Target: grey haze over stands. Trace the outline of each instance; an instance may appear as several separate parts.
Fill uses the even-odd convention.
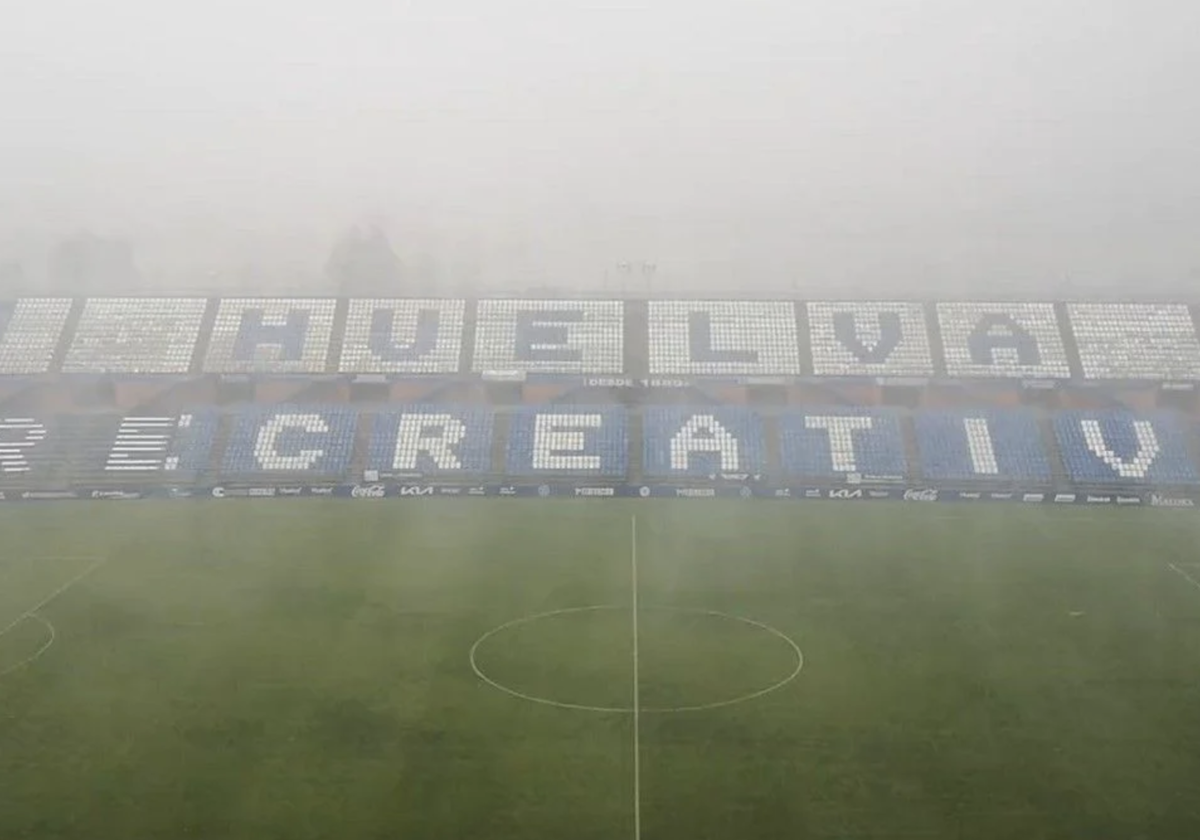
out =
[[[560,376],[793,377],[927,377],[1170,382],[1200,382],[1200,346],[1194,310],[1183,304],[945,302],[928,306],[899,301],[812,301],[660,300],[410,299],[264,298],[29,298],[0,303],[0,374],[33,375],[44,373],[137,375],[238,374],[284,375],[514,373]]]
[[[452,0],[421,4],[371,0],[218,0],[189,7],[135,0],[120,5],[66,0],[25,4],[0,30],[0,99],[6,106],[0,141],[0,265],[16,260],[24,281],[45,292],[46,255],[58,238],[80,229],[133,242],[141,283],[109,294],[329,295],[322,266],[339,233],[366,214],[382,219],[416,287],[369,292],[447,297],[641,295],[645,277],[622,275],[618,264],[655,264],[653,293],[660,297],[781,296],[799,289],[805,299],[1013,298],[1188,297],[1200,280],[1200,114],[1192,80],[1200,77],[1200,4],[1169,0],[1147,7],[1132,0],[1019,0],[982,6],[939,0],[853,0],[824,3],[659,0],[629,3]]]

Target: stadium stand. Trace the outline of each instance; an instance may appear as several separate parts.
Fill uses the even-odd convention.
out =
[[[920,304],[876,302],[810,302],[807,309],[814,373],[819,376],[851,377],[862,376],[933,376],[934,368],[924,310]]]
[[[618,374],[624,372],[624,304],[618,301],[488,300],[478,302],[473,369],[478,372],[507,371],[548,374]]]
[[[459,371],[463,337],[465,302],[461,300],[354,299],[350,301],[339,365],[340,372],[346,373],[449,374]]]
[[[653,375],[727,376],[734,375],[769,376],[795,376],[801,373],[798,336],[793,304],[783,302],[699,301],[650,301],[649,306],[649,372]]]
[[[16,301],[0,302],[0,374],[17,375],[40,374],[48,371],[60,338],[71,310],[72,300],[64,298],[26,298]]]
[[[62,373],[186,374],[190,369],[207,304],[203,298],[89,298],[86,303],[62,366]]]
[[[885,409],[868,409],[818,408],[785,412],[779,419],[781,459],[784,474],[811,479],[837,480],[902,481],[908,473],[898,413]]]
[[[1025,410],[981,410],[920,411],[913,418],[920,459],[921,475],[927,479],[945,481],[981,481],[1047,483],[1052,479],[1051,465],[1042,442],[1041,431],[1034,412]]]
[[[1200,483],[1196,470],[1188,456],[1184,429],[1173,414],[1162,412],[1142,414],[1127,411],[1110,410],[1106,411],[1070,411],[1057,414],[1054,419],[1054,427],[1063,463],[1071,479],[1082,484],[1113,485],[1188,485]]]
[[[1053,305],[1048,303],[938,303],[937,310],[947,374],[953,377],[1012,377],[1044,379],[1069,379],[1072,373]]]
[[[518,410],[512,417],[506,453],[507,473],[514,476],[573,476],[585,475],[603,478],[624,478],[628,468],[627,422],[625,409],[617,407],[584,408],[563,406],[554,408],[526,408]]]
[[[756,411],[730,407],[689,409],[688,408],[648,408],[644,416],[644,441],[643,470],[646,475],[661,478],[700,477],[721,474],[759,474],[765,469],[765,443],[762,417]]]
[[[1160,305],[1125,303],[1117,304],[1071,303],[1066,306],[1078,348],[1083,376],[1088,379],[1127,380],[1200,380],[1200,344],[1188,307],[1177,304]]]
[[[1180,304],[808,301],[653,301],[496,299],[138,298],[26,298],[0,304],[0,497],[10,488],[246,482],[266,486],[274,479],[322,483],[373,473],[400,478],[504,478],[703,481],[748,476],[826,484],[917,481],[944,484],[1125,488],[1200,485],[1196,463],[1200,345],[1191,307]]]
[[[337,302],[333,299],[260,299],[222,299],[217,312],[204,367],[205,372],[220,373],[315,374],[325,372]]]
[[[457,406],[410,405],[375,415],[366,463],[367,469],[383,474],[414,474],[443,477],[479,475],[491,472],[490,457],[494,425],[494,412],[489,408],[469,408]]]
[[[221,476],[226,479],[256,480],[273,474],[310,479],[336,479],[345,475],[351,465],[358,413],[347,407],[325,405],[316,407],[287,406],[248,409],[236,414],[221,466]]]

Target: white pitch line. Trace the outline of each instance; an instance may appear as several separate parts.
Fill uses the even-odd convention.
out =
[[[640,778],[640,705],[638,619],[637,521],[636,515],[631,517],[632,626],[633,698],[632,706],[633,728],[634,820],[634,840],[641,840]]]
[[[1177,566],[1173,563],[1167,563],[1168,567],[1188,581],[1193,586],[1200,590],[1200,581],[1198,581],[1182,569]]]
[[[106,562],[107,558],[100,558],[62,585],[41,601],[25,611],[6,627],[0,631],[0,637],[5,635],[28,618],[37,612]]]

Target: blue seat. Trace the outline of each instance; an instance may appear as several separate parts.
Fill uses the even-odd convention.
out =
[[[490,462],[494,420],[493,411],[488,408],[444,407],[424,405],[413,405],[375,415],[367,459],[367,468],[385,473],[407,473],[443,476],[479,474],[491,472]]]
[[[649,408],[645,414],[643,472],[649,477],[699,477],[722,473],[755,474],[763,472],[765,457],[763,423],[760,414],[744,408]]]
[[[625,409],[618,407],[566,406],[562,407],[545,406],[518,410],[511,418],[510,432],[507,444],[507,473],[516,476],[587,475],[614,479],[627,475],[627,422]]]
[[[296,406],[279,406],[265,409],[256,408],[241,412],[234,419],[234,426],[223,457],[221,473],[227,478],[252,480],[259,477],[287,475],[330,479],[344,476],[351,465],[358,413],[350,408],[335,406],[306,407]]]
[[[1032,412],[1021,410],[985,410],[964,411],[922,411],[914,415],[914,423],[923,476],[929,479],[954,481],[1047,482],[1051,479],[1051,468],[1036,418]]]
[[[860,409],[831,408],[787,412],[780,417],[780,436],[782,467],[785,474],[800,477],[819,479],[897,481],[903,480],[907,474],[906,462],[898,415],[886,409]]]
[[[1054,427],[1063,462],[1069,476],[1076,482],[1132,485],[1193,484],[1200,483],[1195,467],[1188,454],[1183,428],[1174,415],[1164,412],[1140,414],[1121,410],[1064,411],[1054,417]]]

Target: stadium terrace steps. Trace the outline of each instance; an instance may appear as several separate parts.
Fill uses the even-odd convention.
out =
[[[1200,346],[1194,309],[1184,304],[837,301],[621,300],[325,298],[92,298],[84,299],[30,298],[0,303],[0,375],[35,375],[47,372],[124,375],[250,374],[260,376],[341,374],[452,375],[500,371],[531,376],[740,378],[913,378],[917,379],[1200,382]]]
[[[0,419],[0,484],[119,481],[186,483],[207,477],[258,484],[280,480],[309,483],[356,480],[368,469],[407,479],[470,480],[489,475],[542,480],[708,480],[715,476],[766,475],[769,480],[819,485],[932,482],[939,485],[1106,486],[1134,488],[1199,485],[1197,428],[1184,414],[1099,409],[1045,413],[1029,409],[948,409],[911,411],[843,406],[751,409],[727,406],[658,406],[632,410],[622,405],[547,405],[498,410],[479,405],[296,405],[240,405],[221,411],[211,406],[179,413],[142,410],[128,415],[107,411],[6,412]]]

